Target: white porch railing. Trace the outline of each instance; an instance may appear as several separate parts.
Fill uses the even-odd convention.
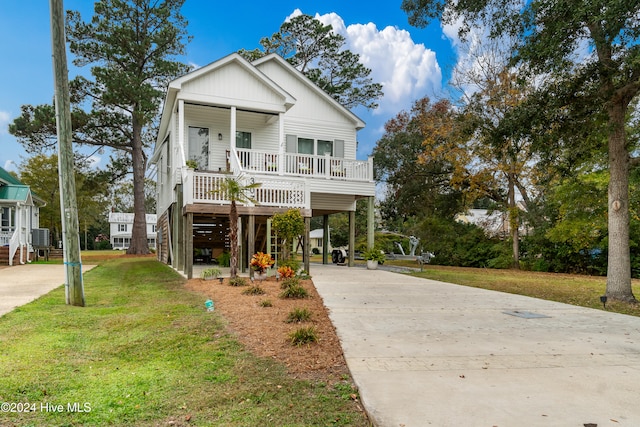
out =
[[[232,170],[235,174],[234,166],[242,171],[253,173],[258,173],[331,179],[359,181],[373,181],[373,164],[371,158],[367,161],[348,160],[327,155],[312,155],[289,153],[284,154],[284,160],[281,167],[280,154],[271,152],[266,152],[247,149],[237,149],[237,157],[232,151],[230,162]]]
[[[0,246],[8,246],[10,243],[10,241],[15,229],[14,227],[8,227],[4,226],[6,227],[0,227]]]
[[[20,239],[20,232],[19,228],[16,228],[10,240],[9,245],[9,265],[12,266],[13,264],[13,259],[18,248],[22,249]],[[20,258],[20,263],[23,263],[22,256]]]
[[[251,196],[259,206],[294,208],[308,208],[310,204],[310,195],[304,180],[292,178],[285,179],[264,177],[260,179],[261,186],[253,190]],[[189,171],[183,176],[184,194],[184,204],[203,203],[230,204],[229,197],[220,191],[221,185],[224,180],[235,175],[206,172]],[[240,175],[240,180],[245,180],[244,185],[248,185],[251,178]]]

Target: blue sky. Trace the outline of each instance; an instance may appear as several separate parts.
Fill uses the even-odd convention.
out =
[[[242,48],[251,49],[258,47],[260,38],[274,33],[287,18],[300,12],[315,16],[323,22],[332,24],[335,30],[346,37],[346,47],[360,55],[362,62],[372,70],[372,79],[384,85],[385,96],[377,110],[358,109],[353,111],[368,124],[359,134],[358,158],[366,159],[382,134],[384,123],[403,109],[409,109],[413,101],[426,95],[433,99],[444,96],[450,71],[456,60],[456,41],[451,27],[441,28],[438,22],[423,30],[409,26],[406,15],[400,8],[401,0],[378,2],[319,0],[298,1],[282,0],[276,2],[187,0],[182,10],[189,23],[187,31],[193,38],[182,61],[197,66],[205,65]],[[0,55],[4,66],[0,67],[0,166],[15,171],[27,155],[15,138],[8,133],[8,125],[19,115],[21,105],[51,103],[53,96],[53,75],[51,58],[50,20],[48,2],[40,0],[2,1],[0,5]],[[93,15],[93,2],[86,0],[64,0],[64,8],[80,11],[86,21]],[[70,79],[80,72],[69,64]],[[105,158],[96,158],[98,167],[104,167]],[[81,72],[87,75],[88,69]]]

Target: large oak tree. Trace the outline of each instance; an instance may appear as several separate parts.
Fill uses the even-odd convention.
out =
[[[610,177],[608,185],[608,227],[609,245],[606,295],[614,299],[634,302],[636,297],[632,294],[629,239],[629,170],[639,162],[632,155],[625,128],[632,100],[640,94],[640,46],[638,42],[640,34],[640,3],[626,0],[532,0],[525,3],[513,0],[403,0],[402,7],[408,14],[410,24],[423,26],[433,19],[442,19],[445,23],[459,23],[462,36],[475,25],[483,25],[491,28],[491,38],[507,34],[517,36],[517,43],[512,53],[512,64],[544,77],[540,92],[557,100],[542,108],[556,107],[550,116],[558,123],[545,123],[546,129],[573,121],[584,123],[583,129],[604,133]],[[563,135],[563,140],[579,145],[581,141],[568,133]],[[589,106],[591,116],[584,118],[585,106]]]

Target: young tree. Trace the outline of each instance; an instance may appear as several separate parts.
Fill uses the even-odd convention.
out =
[[[570,3],[558,0],[532,0],[524,4],[507,0],[472,0],[463,2],[452,0],[403,0],[402,7],[408,14],[410,24],[424,27],[431,19],[440,18],[449,23],[461,23],[461,35],[472,26],[479,23],[492,27],[491,36],[495,38],[503,34],[518,35],[518,42],[512,54],[512,63],[521,65],[533,73],[546,76],[541,89],[546,99],[554,98],[556,123],[544,123],[545,130],[555,125],[561,126],[568,121],[579,121],[585,118],[585,110],[589,113],[585,122],[592,130],[606,133],[606,144],[610,177],[608,185],[608,225],[609,245],[606,295],[613,299],[636,302],[631,286],[629,223],[629,168],[637,166],[640,160],[632,156],[633,147],[628,144],[625,126],[632,100],[640,93],[640,47],[637,42],[640,35],[640,3],[623,0],[604,0]],[[563,134],[567,141],[576,141],[571,134]]]
[[[286,59],[295,67],[341,104],[350,109],[360,105],[370,109],[375,109],[378,105],[376,101],[383,96],[382,86],[375,82],[369,77],[371,70],[364,66],[359,60],[359,55],[344,49],[345,39],[342,35],[333,32],[332,25],[324,25],[318,20],[308,15],[303,14],[292,18],[281,25],[279,32],[275,33],[270,37],[265,37],[260,40],[263,50],[257,49],[249,51],[243,49],[238,52],[249,60],[254,60],[270,53],[276,53]]]
[[[286,212],[281,214],[274,214],[272,217],[272,228],[282,240],[281,249],[281,260],[284,261],[289,260],[291,256],[290,252],[291,250],[292,244],[296,238],[304,233],[304,220],[299,210],[295,209],[291,209]]]
[[[261,183],[252,183],[244,185],[241,178],[226,178],[221,184],[220,188],[216,192],[224,195],[231,202],[229,218],[230,223],[229,227],[230,251],[230,278],[236,278],[238,269],[238,220],[237,203],[248,203],[246,202],[257,203],[251,196],[251,191],[261,186]]]
[[[78,12],[67,12],[67,35],[76,66],[91,65],[92,80],[79,76],[71,82],[72,100],[76,106],[72,113],[75,143],[107,147],[126,152],[130,158],[133,175],[134,201],[134,220],[131,244],[127,253],[145,254],[149,252],[146,234],[144,183],[147,157],[144,150],[150,142],[143,137],[145,127],[150,126],[157,115],[167,82],[185,73],[189,67],[172,59],[184,53],[187,22],[179,12],[185,0],[101,0],[94,3],[95,14],[89,22],[84,22]],[[55,118],[53,105],[39,106],[22,106],[22,114],[10,127],[10,131],[33,153],[45,146],[50,145],[55,135]],[[92,111],[81,110],[88,105]]]

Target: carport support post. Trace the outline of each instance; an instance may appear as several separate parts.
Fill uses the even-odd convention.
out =
[[[322,260],[322,264],[328,264],[329,239],[329,215],[323,215],[323,237]]]
[[[304,270],[308,273],[310,272],[310,225],[311,217],[304,217],[304,228],[303,251],[303,266]]]
[[[368,199],[367,222],[367,245],[368,249],[372,249],[375,244],[375,239],[374,234],[375,228],[374,209],[375,197],[371,196]]]
[[[184,227],[185,255],[185,268],[184,272],[188,279],[193,279],[193,213],[189,211],[186,215],[186,223]]]
[[[53,68],[55,85],[55,106],[59,156],[58,161],[63,240],[64,241],[63,252],[66,280],[66,304],[85,307],[85,302],[82,278],[82,268],[80,256],[79,227],[77,208],[72,141],[72,133],[65,38],[62,0],[50,0]]]
[[[255,215],[248,215],[248,223],[247,227],[248,235],[248,243],[247,241],[248,252],[249,264],[252,256],[255,252]],[[249,265],[250,277],[253,278],[254,276],[254,271]]]
[[[349,211],[349,241],[348,264],[349,267],[355,267],[355,222],[356,224],[355,217],[355,211]]]

